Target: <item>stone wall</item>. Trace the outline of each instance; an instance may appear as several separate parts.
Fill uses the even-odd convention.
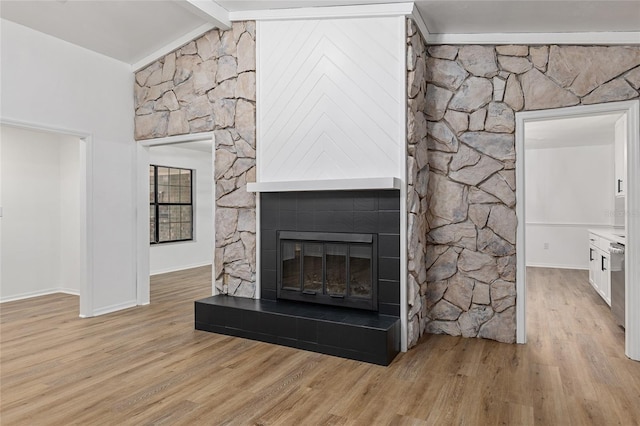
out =
[[[426,305],[427,277],[425,265],[428,232],[427,211],[428,207],[427,194],[429,175],[429,167],[427,143],[427,114],[430,109],[427,100],[427,86],[425,78],[427,56],[425,43],[412,20],[407,18],[407,148],[407,196],[408,274],[407,278],[408,322],[408,347],[414,346],[425,327],[427,319]]]
[[[423,332],[488,338],[504,342],[515,342],[516,263],[515,164],[515,112],[626,100],[638,98],[640,85],[640,47],[562,46],[479,46],[475,45],[455,46],[440,45],[427,48],[426,67],[426,110],[430,175],[428,183],[428,225],[426,309],[427,320]]]
[[[215,283],[219,292],[248,297],[255,295],[256,247],[256,227],[255,194],[246,192],[246,183],[255,181],[256,147],[255,125],[256,121],[255,21],[233,22],[232,28],[227,31],[212,30],[135,74],[135,136],[137,140],[211,131],[215,133],[215,163],[214,167],[216,208],[215,213]]]

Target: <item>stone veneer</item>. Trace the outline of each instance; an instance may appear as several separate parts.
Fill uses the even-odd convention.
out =
[[[429,167],[428,209],[426,317],[424,332],[487,338],[505,342],[515,342],[516,328],[516,274],[515,119],[515,111],[547,109],[626,100],[638,98],[640,85],[640,47],[566,46],[537,46],[515,45],[493,46],[466,45],[462,46],[438,45],[427,48],[426,69],[426,120],[415,119],[415,134],[428,133]]]
[[[408,333],[408,347],[414,346],[425,328],[428,319],[426,307],[427,277],[425,263],[429,225],[427,219],[428,201],[429,164],[428,157],[426,117],[428,117],[428,94],[425,76],[427,55],[425,43],[412,20],[407,18],[407,180],[407,213],[408,263],[407,267]]]
[[[215,242],[215,285],[220,292],[238,296],[253,297],[255,293],[256,251],[256,227],[255,194],[246,192],[246,182],[255,182],[256,146],[255,128],[256,124],[255,21],[233,22],[231,29],[226,31],[212,30],[148,66],[135,74],[135,136],[137,140],[211,131],[215,133]]]

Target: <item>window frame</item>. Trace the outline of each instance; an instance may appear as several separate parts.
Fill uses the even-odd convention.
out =
[[[149,167],[153,169],[153,201],[150,200],[150,208],[154,208],[154,241],[149,241],[150,245],[154,245],[183,242],[194,241],[194,200],[193,196],[194,178],[194,171],[196,170],[182,167],[168,166],[156,164],[150,164]],[[191,226],[191,238],[183,239],[173,239],[162,241],[160,241],[160,206],[191,206],[191,218],[190,222]],[[163,168],[184,171],[184,170],[189,171],[190,179],[189,189],[190,193],[190,202],[159,202],[158,183],[158,168]],[[148,225],[151,226],[151,217]],[[172,174],[169,170],[169,176]]]

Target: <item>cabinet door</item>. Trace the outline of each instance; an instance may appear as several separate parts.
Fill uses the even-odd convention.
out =
[[[620,197],[625,196],[626,190],[626,152],[627,142],[626,138],[627,134],[627,119],[625,114],[615,124],[615,186],[614,191],[616,197]]]
[[[589,250],[589,282],[593,285],[591,286],[597,287],[597,277],[599,272],[598,265],[599,254],[596,251],[595,247],[592,245],[590,245]]]

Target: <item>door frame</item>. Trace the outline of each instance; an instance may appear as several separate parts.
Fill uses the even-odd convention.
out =
[[[136,279],[137,283],[137,305],[146,305],[150,303],[150,255],[149,232],[149,174],[150,158],[149,149],[154,146],[173,145],[189,142],[204,141],[212,140],[212,165],[215,160],[215,137],[213,132],[204,132],[202,133],[181,135],[137,141],[136,146],[136,192],[137,196],[136,207],[137,213],[136,217],[137,265]],[[216,295],[215,280],[215,262],[214,256],[212,252],[212,294]],[[213,185],[212,204],[212,221],[215,216],[215,185]],[[212,229],[215,236],[215,221]]]
[[[526,237],[525,226],[525,125],[528,122],[609,114],[614,113],[625,113],[627,117],[627,194],[625,198],[625,227],[628,236],[632,235],[636,238],[627,238],[625,261],[625,289],[626,293],[625,304],[625,353],[629,358],[640,361],[640,258],[640,185],[631,185],[632,182],[640,182],[640,100],[617,102],[534,111],[516,112],[516,214],[518,219],[516,248],[517,256],[516,293],[516,337],[518,343],[526,343],[526,262],[525,241]]]
[[[80,210],[79,214],[80,222],[80,231],[79,276],[81,276],[79,302],[79,317],[85,318],[94,316],[93,291],[93,270],[94,260],[93,247],[94,243],[93,226],[93,163],[92,159],[93,153],[93,137],[91,133],[35,123],[5,118],[0,118],[0,125],[27,130],[77,137],[80,141],[79,172],[80,179],[79,198]]]

